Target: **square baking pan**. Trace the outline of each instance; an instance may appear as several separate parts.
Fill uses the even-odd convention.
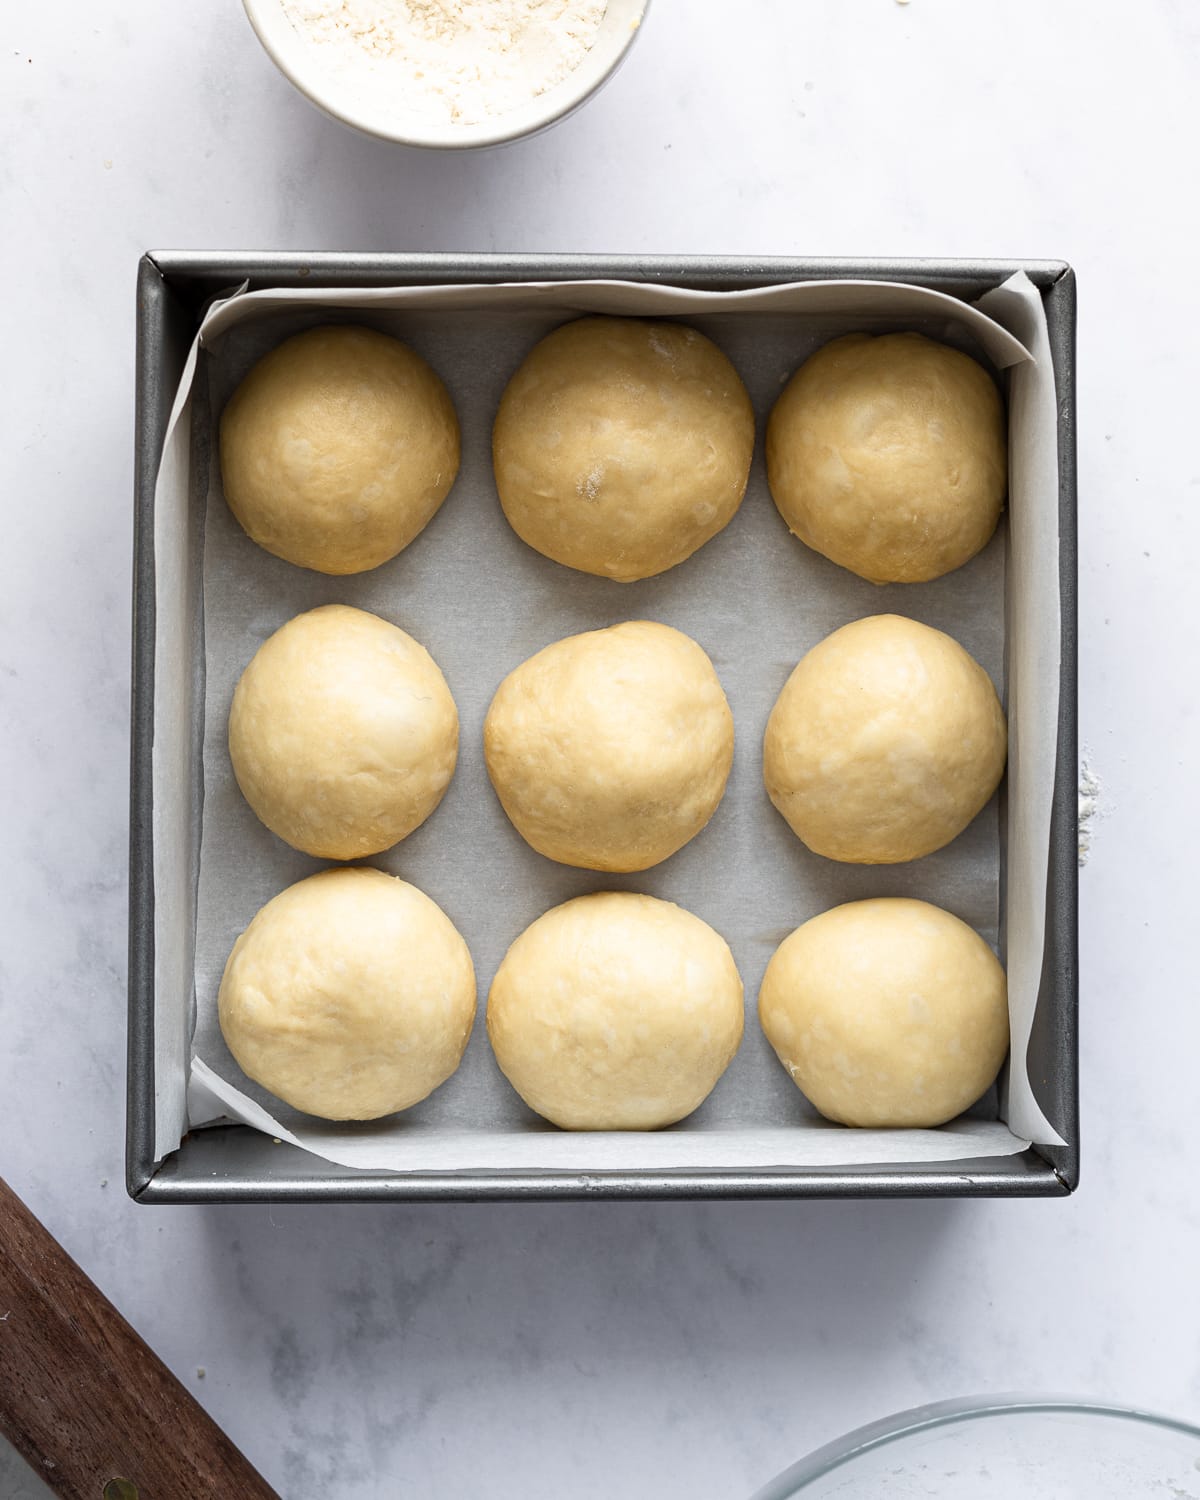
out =
[[[738,259],[721,257],[308,255],[223,252],[154,252],[143,257],[138,271],[132,730],[127,1187],[140,1202],[726,1197],[1047,1196],[1068,1195],[1078,1182],[1077,1034],[1076,501],[1074,430],[1075,285],[1072,270],[1062,262]],[[1043,967],[1026,1065],[1037,1100],[1067,1145],[1034,1146],[1012,1156],[909,1164],[721,1170],[487,1171],[399,1172],[345,1168],[242,1125],[195,1129],[159,1161],[155,1155],[155,901],[152,764],[155,708],[155,496],[164,432],[190,347],[208,303],[236,287],[298,289],[614,280],[727,292],[814,280],[863,279],[926,287],[970,303],[1022,270],[1042,298],[1051,345],[1057,398],[1061,620],[1061,671]],[[177,851],[180,861],[197,860],[202,787],[195,787],[192,839]]]

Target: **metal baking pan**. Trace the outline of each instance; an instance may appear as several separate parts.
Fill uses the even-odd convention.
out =
[[[140,1202],[689,1197],[1061,1196],[1078,1182],[1077,1032],[1076,639],[1076,507],[1074,433],[1075,276],[1062,262],[821,260],[570,256],[386,256],[157,252],[142,257],[138,275],[132,737],[127,1186]],[[240,1125],[193,1131],[163,1160],[155,1161],[154,902],[151,764],[155,689],[154,500],[164,430],[189,347],[209,299],[241,283],[252,287],[354,287],[606,279],[666,283],[710,290],[731,290],[818,279],[861,278],[924,286],[970,302],[1020,269],[1044,299],[1058,395],[1061,624],[1061,678],[1044,963],[1027,1067],[1040,1103],[1068,1146],[1035,1146],[1016,1156],[948,1162],[795,1169],[394,1173],[343,1168]]]

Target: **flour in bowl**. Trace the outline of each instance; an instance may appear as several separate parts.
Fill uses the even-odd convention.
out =
[[[472,125],[521,107],[556,85],[577,68],[591,48],[604,15],[607,0],[279,0],[297,33],[314,49],[324,67],[373,114],[392,119]]]

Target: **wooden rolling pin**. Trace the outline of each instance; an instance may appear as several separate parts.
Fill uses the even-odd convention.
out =
[[[46,1484],[59,1495],[76,1500],[277,1500],[278,1496],[61,1247],[0,1178],[0,1429]]]

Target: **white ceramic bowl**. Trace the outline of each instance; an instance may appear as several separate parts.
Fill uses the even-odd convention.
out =
[[[475,124],[452,125],[380,119],[347,85],[322,66],[319,50],[295,30],[280,0],[242,0],[247,17],[268,55],[288,80],[324,113],[366,134],[398,144],[448,150],[496,146],[535,134],[570,115],[612,78],[636,39],[650,0],[609,0],[594,43],[580,65],[559,83],[520,107]]]

